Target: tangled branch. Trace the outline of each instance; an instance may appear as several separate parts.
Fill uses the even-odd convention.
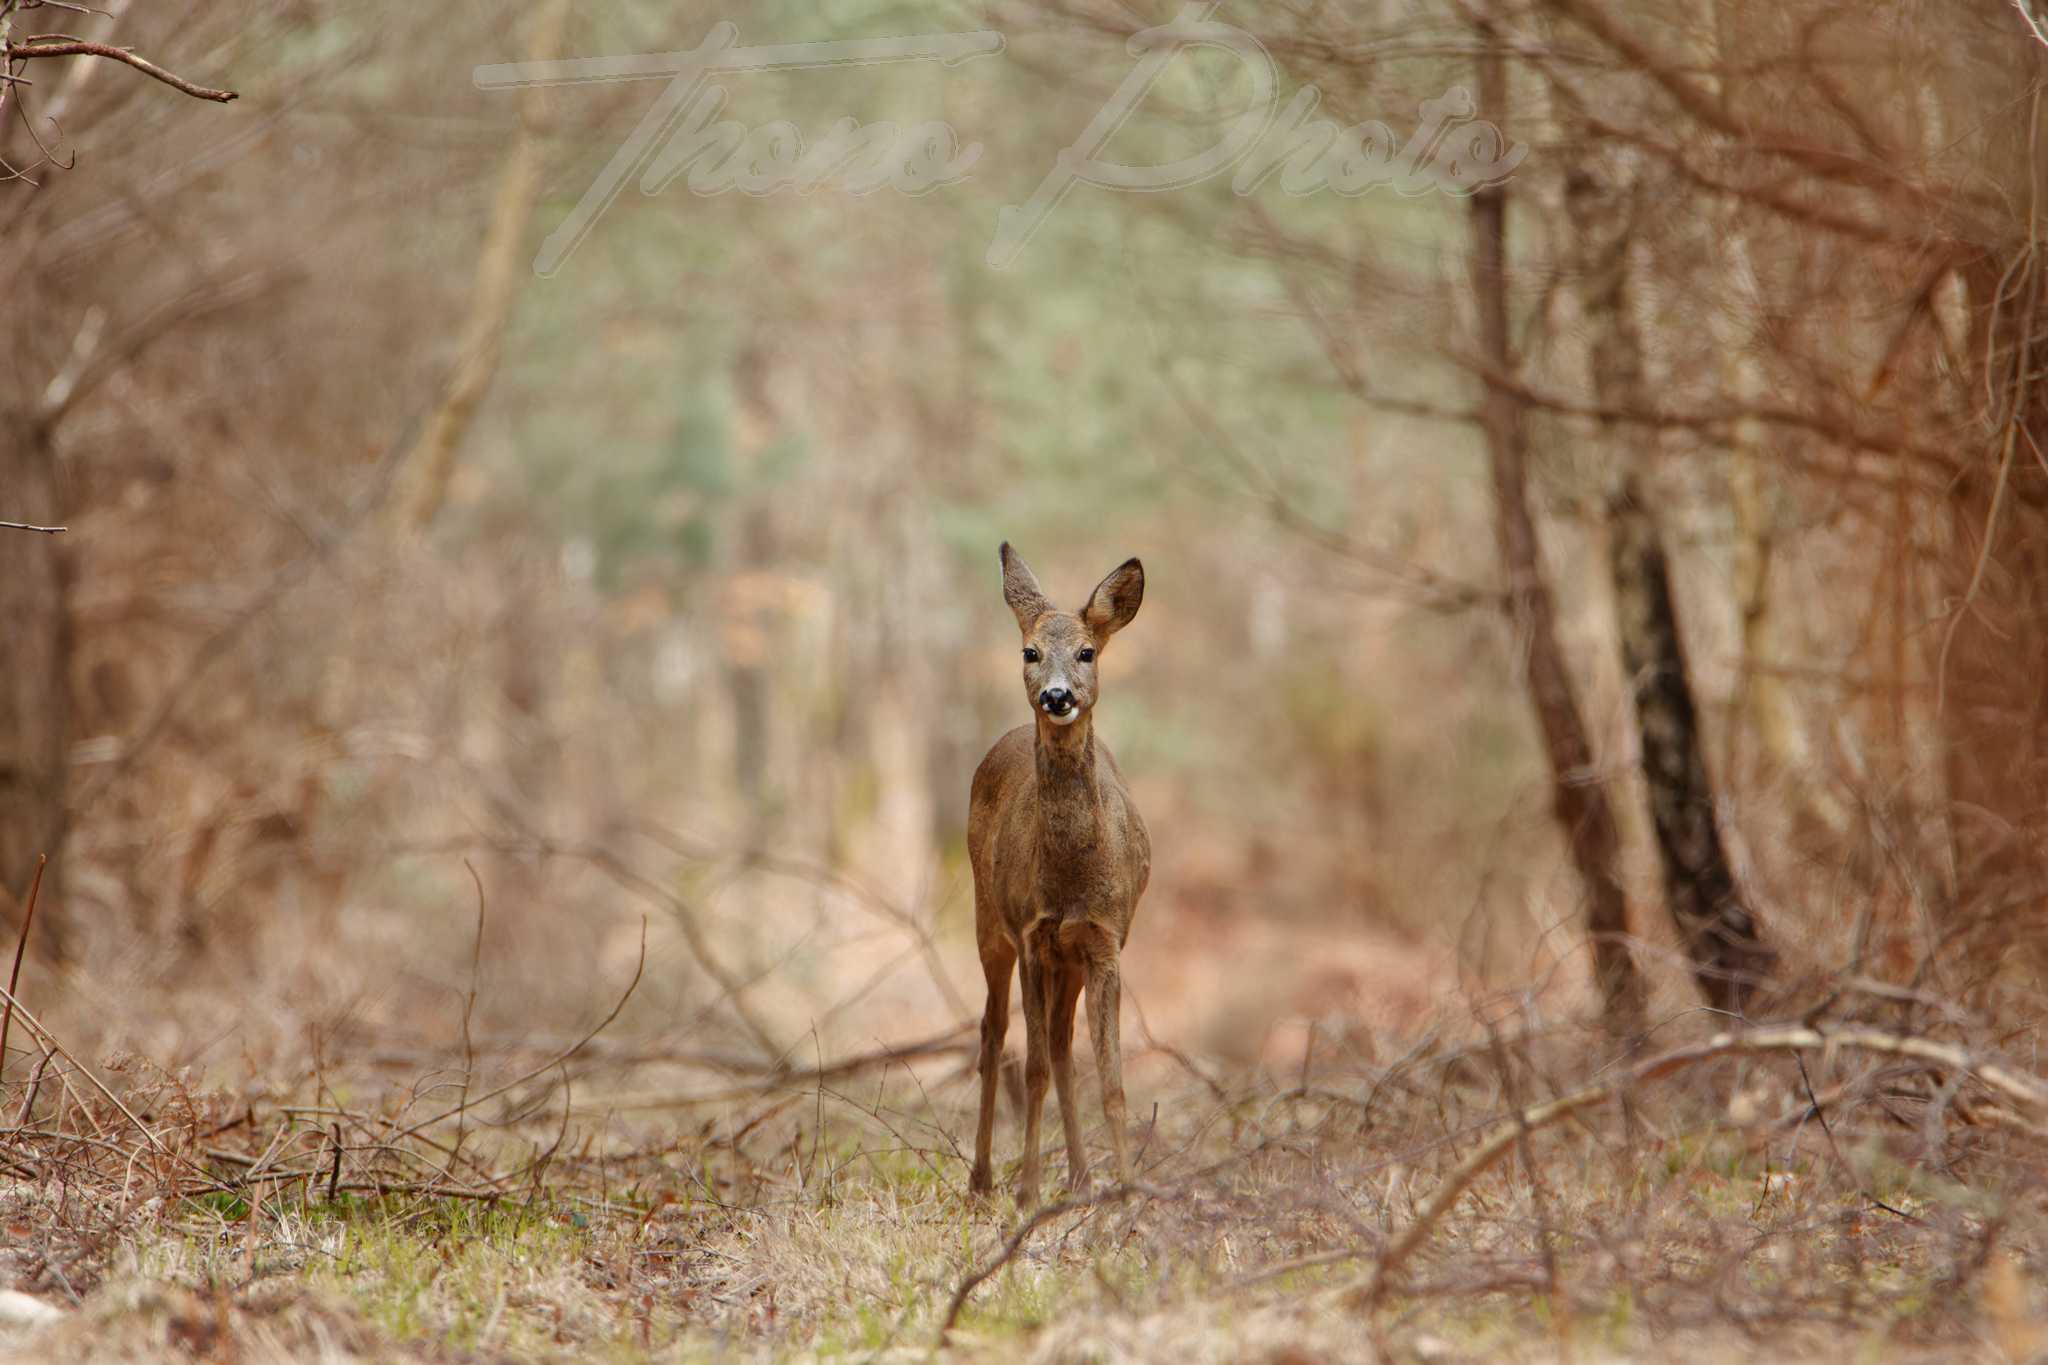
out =
[[[1860,1028],[1825,1029],[1800,1025],[1736,1033],[1720,1033],[1699,1044],[1676,1049],[1646,1060],[1606,1081],[1592,1085],[1547,1103],[1523,1109],[1502,1122],[1441,1183],[1410,1224],[1390,1240],[1364,1284],[1346,1293],[1347,1302],[1366,1311],[1376,1307],[1387,1291],[1392,1277],[1472,1183],[1529,1133],[1648,1082],[1707,1061],[1737,1054],[1847,1048],[1913,1059],[1975,1079],[2037,1115],[2048,1112],[2048,1084],[1996,1063],[1980,1060],[1961,1049],[1924,1038]]]

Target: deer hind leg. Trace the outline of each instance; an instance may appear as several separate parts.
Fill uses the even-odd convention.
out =
[[[1122,1081],[1119,1024],[1120,1002],[1120,974],[1118,946],[1110,931],[1095,924],[1072,925],[1063,936],[1084,954],[1090,1031],[1096,1055],[1105,1117],[1111,1135],[1119,1182],[1127,1184],[1131,1177],[1126,1134],[1126,1104]]]
[[[981,1080],[980,1108],[970,1192],[983,1195],[993,1189],[991,1153],[997,1094],[1008,1022],[1011,981],[1017,955],[1006,939],[990,946],[994,956],[983,957],[987,996],[981,1028],[980,1072]]]
[[[1076,1011],[1085,979],[1083,964],[1063,958],[1049,965],[1047,990],[1050,1010],[1048,1024],[1051,1066],[1059,1102],[1069,1157],[1068,1189],[1083,1189],[1089,1171],[1082,1134],[1073,1071],[1072,1051]]]
[[[1020,955],[1027,1046],[1024,1115],[1024,1152],[1017,1197],[1020,1208],[1032,1208],[1037,1204],[1040,1178],[1040,1131],[1043,1103],[1049,1078],[1048,1005],[1048,964],[1042,944],[1033,941],[1029,930]]]

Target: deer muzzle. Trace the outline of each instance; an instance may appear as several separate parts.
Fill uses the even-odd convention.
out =
[[[1048,717],[1057,724],[1067,724],[1078,717],[1079,711],[1073,691],[1063,685],[1057,683],[1041,691],[1038,699],[1040,707]]]

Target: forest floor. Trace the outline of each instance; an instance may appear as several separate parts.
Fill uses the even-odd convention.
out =
[[[751,1078],[704,1065],[660,1096],[590,1093],[564,1058],[501,1059],[489,1084],[476,1060],[401,1084],[324,1072],[303,1095],[206,1091],[131,1058],[91,1068],[52,1051],[0,1149],[0,1359],[23,1360],[1003,1359],[1175,1361],[1757,1359],[2027,1360],[2048,1347],[2040,1114],[2029,1113],[2039,1082],[1955,1050],[1905,1059],[1848,1038],[1715,1053],[1700,1034],[1654,1065],[1628,1056],[1601,1066],[1590,1034],[1506,1033],[1330,1043],[1289,1070],[1231,1071],[1156,1048],[1131,1060],[1135,1184],[1111,1184],[1092,1073],[1081,1069],[1082,1108],[1098,1170],[1086,1196],[1067,1195],[1056,1117],[1047,1126],[1047,1207],[1022,1219],[1008,1193],[978,1203],[965,1192],[975,1089],[963,1035],[810,1073]],[[1006,1098],[997,1132],[999,1179],[1014,1179],[1018,1133]],[[1617,1091],[1557,1106],[1588,1083]]]

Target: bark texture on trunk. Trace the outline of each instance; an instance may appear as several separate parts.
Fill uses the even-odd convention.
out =
[[[1739,1014],[1775,964],[1775,953],[1762,939],[1737,884],[1715,819],[1714,796],[1693,692],[1683,650],[1664,548],[1656,524],[1630,477],[1610,509],[1610,553],[1624,661],[1631,678],[1646,781],[1668,906],[1685,944],[1699,986],[1711,1004]]]
[[[1591,941],[1595,979],[1609,1028],[1626,1033],[1640,1026],[1644,1007],[1644,987],[1628,946],[1627,894],[1619,879],[1619,837],[1608,795],[1595,774],[1592,746],[1557,633],[1556,612],[1528,499],[1528,446],[1521,400],[1503,384],[1491,383],[1482,406],[1482,427],[1488,447],[1498,549],[1507,584],[1507,603],[1551,775],[1554,811],[1587,897],[1587,929]],[[1482,362],[1500,379],[1511,377],[1517,368],[1511,340],[1506,259],[1506,186],[1498,185],[1475,192],[1470,201],[1471,267],[1479,321]],[[1505,69],[1490,30],[1482,30],[1488,48],[1478,61],[1479,108],[1498,123],[1509,114]]]
[[[1639,733],[1642,767],[1666,901],[1701,990],[1713,1005],[1739,1014],[1775,961],[1741,895],[1715,817],[1715,798],[1692,680],[1686,662],[1663,540],[1633,472],[1625,472],[1609,508],[1609,557],[1618,635]],[[1602,169],[1578,169],[1566,179],[1566,207],[1577,238],[1585,319],[1590,336],[1593,398],[1605,409],[1624,409],[1645,403],[1645,359],[1631,240],[1644,189],[1632,158],[1618,158]],[[1603,425],[1602,440],[1617,468],[1631,470],[1636,436],[1610,422]]]

